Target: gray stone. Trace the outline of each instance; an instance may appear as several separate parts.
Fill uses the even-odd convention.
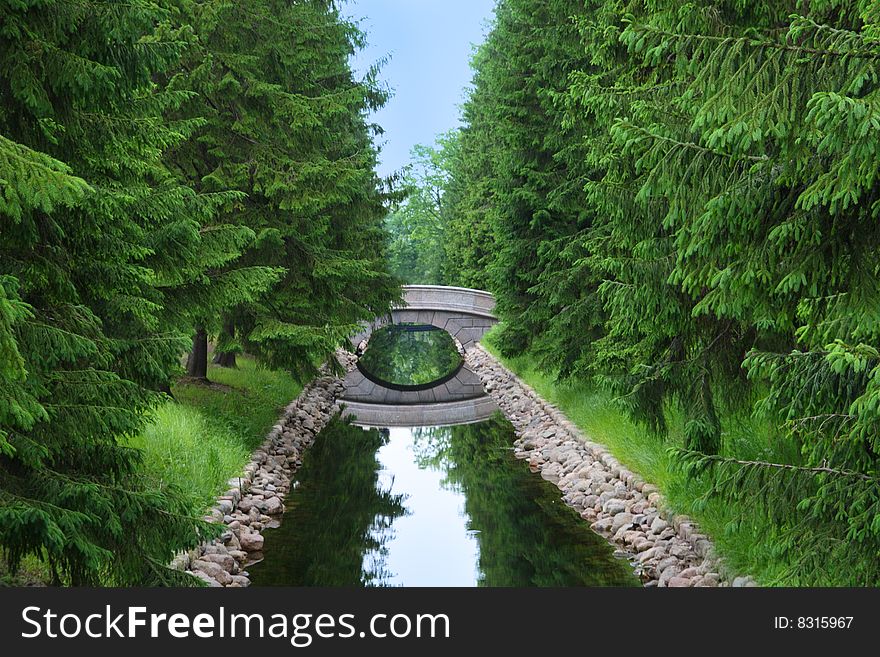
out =
[[[656,570],[658,574],[662,572],[671,566],[677,565],[680,561],[675,557],[666,557],[657,564]]]
[[[669,554],[680,559],[686,558],[692,554],[692,548],[688,544],[680,543],[674,543],[669,550]]]
[[[207,515],[202,517],[204,520],[211,523],[222,523],[224,515],[220,510],[215,508],[211,509]]]
[[[670,588],[681,588],[688,587],[692,586],[692,580],[686,577],[676,576],[669,579],[666,585]]]
[[[225,542],[227,549],[231,551],[240,549],[240,543],[236,534],[232,532],[232,536]]]
[[[621,528],[632,524],[632,520],[633,516],[629,513],[623,512],[614,516],[613,521],[611,528],[612,533],[617,532],[617,530]]]
[[[685,540],[689,540],[693,533],[693,524],[689,521],[681,522],[678,527],[678,534],[681,538]]]
[[[232,581],[230,573],[225,570],[219,564],[201,559],[194,561],[193,570],[197,572],[200,571],[212,578],[222,585],[228,585]]]
[[[645,552],[653,547],[653,542],[645,538],[639,538],[633,541],[633,546],[637,553]]]
[[[701,557],[705,557],[709,555],[712,551],[712,546],[711,542],[707,539],[699,539],[694,542],[694,550],[697,555]]]
[[[241,563],[245,563],[248,558],[248,553],[242,550],[230,550],[229,555],[234,558],[237,562]]]
[[[661,517],[657,516],[654,520],[651,525],[651,531],[656,534],[662,534],[663,530],[669,527],[669,523]]]
[[[248,552],[252,552],[261,551],[264,543],[264,537],[258,533],[253,532],[247,533],[242,532],[239,537],[239,539],[242,549]]]
[[[674,578],[678,575],[680,571],[680,566],[673,564],[664,569],[660,574],[658,580],[658,584],[660,587],[664,587],[668,586],[669,581]]]
[[[215,579],[206,573],[201,571],[187,571],[187,573],[197,578],[203,582],[209,587],[215,588],[218,587],[222,587],[222,585]]]
[[[272,497],[261,504],[261,510],[266,514],[271,516],[274,515],[279,515],[284,513],[284,505],[278,497]]]
[[[215,563],[223,568],[227,572],[231,573],[236,566],[234,558],[228,554],[223,555],[221,554],[206,554],[201,557],[201,561],[205,561]]]
[[[656,546],[647,549],[643,552],[638,555],[638,561],[643,564],[644,564],[656,558],[661,557],[666,553],[660,548]]]
[[[613,516],[624,512],[626,508],[626,504],[621,500],[613,498],[605,502],[603,506],[603,511],[609,515]],[[632,517],[630,514],[630,520]]]
[[[599,533],[608,533],[611,529],[613,522],[613,518],[603,518],[591,524],[591,528],[595,531]]]

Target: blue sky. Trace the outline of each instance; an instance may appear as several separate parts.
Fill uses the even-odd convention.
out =
[[[359,54],[353,64],[356,71],[362,72],[385,55],[390,57],[381,74],[381,79],[391,87],[393,96],[387,105],[372,118],[386,130],[379,172],[386,176],[408,163],[410,148],[416,144],[431,144],[436,135],[459,125],[459,108],[472,75],[469,65],[473,46],[482,43],[495,0],[350,0],[342,5],[343,14],[360,21],[361,28],[367,32],[369,47]]]

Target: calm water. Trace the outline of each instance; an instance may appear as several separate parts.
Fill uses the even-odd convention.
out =
[[[279,529],[265,531],[264,561],[248,568],[254,585],[325,586],[638,586],[627,562],[614,558],[607,542],[592,532],[581,518],[561,501],[559,488],[530,472],[526,464],[512,456],[513,427],[500,415],[482,424],[443,428],[365,430],[334,419],[306,455],[298,476],[298,486],[288,497],[288,510]]]
[[[397,324],[380,329],[374,332],[370,339],[367,349],[359,360],[360,366],[381,381],[401,386],[420,386],[434,382],[456,371],[463,360],[457,349],[452,337],[445,331],[429,325]]]

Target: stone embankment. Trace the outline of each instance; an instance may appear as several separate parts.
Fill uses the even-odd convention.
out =
[[[578,511],[591,527],[618,548],[618,555],[629,559],[645,586],[680,587],[752,586],[756,583],[749,577],[732,577],[726,574],[720,560],[715,556],[712,542],[689,517],[669,512],[656,486],[645,482],[626,468],[602,446],[591,441],[555,407],[542,399],[535,391],[502,365],[479,344],[467,350],[467,362],[514,426],[517,436],[514,446],[517,457],[528,461],[532,469],[562,489],[564,501]]]
[[[500,363],[479,344],[466,351],[467,362],[516,429],[517,437],[514,444],[516,456],[529,462],[531,469],[560,487],[565,502],[577,510],[592,527],[618,548],[618,555],[628,558],[646,586],[674,587],[755,586],[749,577],[729,577],[715,556],[711,540],[688,517],[669,513],[657,488],[623,467],[604,447],[587,439],[566,417]],[[278,527],[295,471],[302,465],[301,457],[327,423],[341,408],[337,399],[343,388],[341,380],[325,369],[287,408],[240,476],[229,481],[230,489],[218,499],[205,520],[226,525],[221,537],[177,557],[171,566],[196,576],[210,586],[243,587],[251,585],[246,567],[262,559],[263,529]],[[350,372],[357,358],[348,352],[338,353],[339,362]]]
[[[230,487],[216,502],[205,519],[211,522],[225,524],[225,529],[220,537],[192,551],[178,555],[172,563],[172,567],[186,571],[213,587],[245,587],[251,584],[246,568],[262,559],[263,530],[278,526],[285,507],[284,500],[291,487],[293,475],[302,463],[301,456],[329,420],[339,409],[336,399],[342,388],[341,379],[331,376],[325,368],[319,377],[310,383],[287,408],[277,424],[271,430],[262,446],[253,452],[252,458],[241,475],[228,481]]]

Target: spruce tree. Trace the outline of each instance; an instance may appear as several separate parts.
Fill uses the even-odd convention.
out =
[[[188,516],[174,491],[150,489],[138,476],[138,453],[119,444],[120,437],[139,431],[160,396],[150,391],[167,382],[185,340],[164,322],[163,292],[158,282],[174,268],[165,254],[156,253],[176,234],[178,243],[196,244],[199,226],[190,219],[200,204],[192,190],[174,180],[162,163],[162,151],[183,138],[193,125],[166,123],[162,114],[182,99],[155,86],[152,78],[175,63],[182,44],[157,38],[156,25],[168,16],[152,3],[138,2],[83,5],[50,1],[4,3],[0,63],[0,177],[3,181],[0,242],[0,390],[0,545],[13,570],[27,553],[48,561],[58,582],[122,584],[180,581],[165,565],[175,550],[197,544],[204,525]]]
[[[528,349],[534,335],[555,315],[559,308],[542,303],[535,292],[546,260],[555,258],[559,244],[568,239],[587,218],[571,195],[579,189],[571,183],[569,167],[559,156],[573,133],[562,123],[563,109],[559,95],[566,90],[569,74],[587,61],[571,16],[577,13],[580,3],[566,0],[539,3],[526,0],[512,0],[497,4],[493,29],[475,59],[475,85],[464,111],[468,125],[463,129],[460,149],[465,158],[455,165],[450,186],[453,190],[451,215],[458,246],[464,254],[473,253],[490,272],[490,286],[498,301],[498,311],[508,320],[500,342],[505,353],[516,354]],[[485,222],[492,230],[475,231],[472,237],[462,238],[470,221]],[[466,191],[455,179],[474,174],[476,189]],[[476,263],[460,263],[463,271],[475,271]],[[486,258],[487,250],[494,249],[496,258]],[[482,283],[482,276],[469,275]]]
[[[876,208],[878,204],[876,102],[880,78],[877,4],[854,2],[791,7],[757,6],[700,24],[707,7],[695,7],[693,19],[675,26],[651,21],[633,25],[624,37],[635,56],[672,60],[690,121],[690,134],[672,137],[668,126],[619,123],[622,143],[638,142],[649,185],[670,203],[664,222],[675,229],[675,264],[670,280],[691,302],[694,321],[727,322],[747,340],[737,344],[745,373],[759,384],[756,412],[784,425],[801,458],[787,464],[685,453],[688,463],[716,467],[720,491],[735,496],[770,490],[773,498],[791,499],[804,517],[785,537],[783,548],[802,549],[803,535],[833,551],[864,550],[875,557],[880,546],[876,395],[878,327],[876,312],[880,277]],[[807,550],[792,578],[811,570],[817,553]],[[862,584],[877,580],[877,571],[852,573],[853,581]],[[768,499],[767,512],[777,513]]]
[[[862,564],[873,564],[880,545],[876,393],[878,335],[877,114],[880,9],[876,3],[592,2],[570,9],[586,60],[571,67],[561,88],[529,56],[541,48],[529,18],[551,6],[547,3],[507,0],[498,4],[497,23],[480,57],[459,153],[474,153],[478,143],[486,165],[454,166],[450,186],[481,200],[483,212],[466,215],[491,227],[500,245],[492,265],[500,312],[515,328],[502,336],[508,354],[530,347],[560,374],[591,378],[610,388],[634,416],[662,433],[669,408],[684,419],[684,440],[678,462],[715,479],[717,493],[757,501],[779,522],[782,550],[798,550],[797,567],[781,576],[795,582],[818,566],[823,552],[863,551]],[[785,461],[756,460],[724,442],[721,419],[750,408],[784,433],[795,450]],[[537,214],[565,197],[581,209],[576,214]],[[549,168],[530,165],[528,139],[543,146]],[[538,122],[535,98],[554,98],[548,121]],[[871,568],[850,574],[850,583],[877,582],[878,572]],[[540,187],[540,171],[562,177],[555,186]],[[567,24],[557,13],[544,25]],[[565,129],[572,139],[553,138]]]
[[[385,101],[372,76],[362,82],[354,80],[347,59],[363,39],[355,27],[341,19],[334,3],[321,0],[294,3],[265,0],[247,3],[183,2],[181,23],[193,25],[197,41],[172,84],[177,89],[197,91],[185,110],[207,120],[197,137],[174,152],[175,167],[205,193],[234,190],[242,196],[223,207],[218,221],[251,230],[254,238],[234,267],[271,267],[282,276],[269,291],[205,310],[197,334],[198,359],[191,359],[192,373],[205,373],[206,336],[220,334],[219,350],[228,354],[244,347],[267,363],[305,376],[362,322],[385,311],[397,292],[384,264],[385,242],[382,227],[386,199],[375,173],[376,153],[365,114]]]

